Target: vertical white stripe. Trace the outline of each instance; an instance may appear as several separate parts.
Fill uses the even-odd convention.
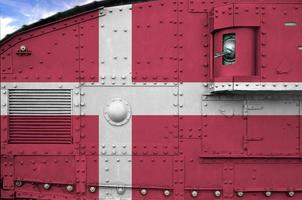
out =
[[[132,83],[132,5],[124,5],[120,6],[104,8],[101,12],[99,23],[99,73],[100,81],[103,85],[122,84],[128,84]]]
[[[100,98],[97,98],[99,103],[102,102],[101,108],[96,108],[99,115],[99,182],[101,186],[99,193],[99,199],[119,199],[132,200],[132,159],[131,155],[132,149],[132,119],[122,126],[115,126],[108,123],[104,116],[103,109],[106,105],[105,102],[108,103],[108,96],[103,94]],[[132,5],[123,5],[125,6],[110,7],[102,9],[99,20],[99,69],[100,83],[105,86],[110,85],[132,84]],[[114,90],[114,87],[109,87],[108,90]]]

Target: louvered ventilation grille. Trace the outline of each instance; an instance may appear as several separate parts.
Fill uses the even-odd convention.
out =
[[[17,144],[67,144],[72,143],[72,120],[71,116],[72,108],[71,103],[72,101],[71,90],[59,89],[61,90],[53,89],[13,89],[9,91],[9,98],[8,102],[9,106],[8,112],[9,142]]]

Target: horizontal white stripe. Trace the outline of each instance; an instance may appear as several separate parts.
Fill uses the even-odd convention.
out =
[[[204,100],[202,103],[202,115],[219,115],[223,116],[246,115],[300,115],[300,105],[299,101],[291,100],[246,100],[248,101],[242,100],[224,100],[210,101]]]
[[[210,84],[210,87],[212,91],[297,91],[302,90],[302,83],[300,82],[216,82]]]
[[[75,83],[1,83],[1,115],[7,115],[7,90],[16,88],[19,89],[56,89],[60,88],[73,90],[73,114],[100,115],[105,105],[113,98],[121,98],[125,100],[130,104],[133,115],[174,115],[179,113],[181,115],[214,115],[221,114],[222,110],[232,109],[236,111],[229,111],[237,115],[298,115],[302,112],[296,112],[301,109],[299,105],[301,97],[298,93],[290,94],[281,92],[269,93],[254,93],[252,90],[244,94],[221,94],[212,93],[210,89],[211,85],[207,83],[181,83],[174,85],[167,85],[163,84],[157,85],[147,85],[141,84],[130,86],[85,86]],[[204,103],[209,104],[206,107]],[[278,83],[282,85],[286,83]]]
[[[45,89],[51,89],[66,88],[64,89],[79,88],[81,85],[79,83],[73,82],[1,82],[0,85],[1,85],[1,89]]]
[[[179,85],[179,95],[178,93],[179,99],[179,114],[182,115],[201,115],[202,113],[202,109],[201,105],[202,95],[207,94],[209,93],[207,87],[205,87],[205,83],[184,83]]]
[[[104,107],[114,98],[120,98],[128,102],[130,106],[133,115],[173,115],[178,114],[178,110],[177,105],[178,98],[176,95],[178,87],[86,87],[81,89],[84,94],[82,97],[84,105],[81,111],[87,115],[102,115]]]
[[[80,99],[81,93],[80,84],[76,83],[34,83],[26,82],[24,83],[1,83],[1,115],[7,115],[8,111],[8,100],[9,90],[12,89],[71,89],[72,91],[72,115],[80,115],[80,111],[81,103]]]

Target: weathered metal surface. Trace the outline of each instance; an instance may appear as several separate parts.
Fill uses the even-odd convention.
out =
[[[1,158],[0,199],[99,199],[106,200],[173,199],[177,200],[200,199],[276,199],[302,199],[302,183],[301,90],[302,86],[301,55],[301,0],[242,0],[238,1],[190,0],[157,0],[153,1],[109,1],[94,3],[67,12],[23,29],[8,37],[0,43],[1,131]]]

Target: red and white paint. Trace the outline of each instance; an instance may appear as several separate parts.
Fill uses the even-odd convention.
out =
[[[29,31],[14,38],[1,46],[1,163],[4,185],[1,198],[9,198],[16,190],[16,198],[36,198],[65,199],[74,199],[78,197],[86,199],[195,199],[192,192],[197,191],[199,199],[238,199],[237,192],[245,192],[243,199],[265,199],[264,191],[273,192],[272,199],[286,199],[288,192],[295,191],[295,199],[300,199],[302,185],[301,168],[302,142],[300,130],[301,118],[301,99],[297,91],[301,91],[301,53],[299,49],[301,32],[301,1],[292,1],[293,5],[270,1],[260,1],[249,4],[230,1],[225,5],[219,2],[192,0],[159,0],[150,2],[104,8]],[[9,89],[72,89],[72,144],[8,144],[7,108]],[[220,52],[222,45],[221,36],[229,31],[237,33],[238,59],[234,66],[223,66],[221,58],[213,60],[213,52]],[[130,108],[130,120],[120,126],[111,125],[106,118],[106,106],[116,98],[122,99]],[[26,45],[33,54],[19,57],[16,53],[20,45]],[[14,187],[15,180],[21,180],[26,183],[21,187]],[[49,191],[41,188],[45,182],[53,185]],[[63,189],[67,185],[75,185],[72,193]],[[296,26],[286,26],[284,22],[297,22]],[[90,187],[97,187],[96,193],[89,192]],[[221,191],[221,197],[213,197],[216,191]],[[229,94],[218,94],[225,91],[235,93]],[[293,40],[288,40],[290,34],[294,35]],[[58,175],[64,171],[64,176]]]

